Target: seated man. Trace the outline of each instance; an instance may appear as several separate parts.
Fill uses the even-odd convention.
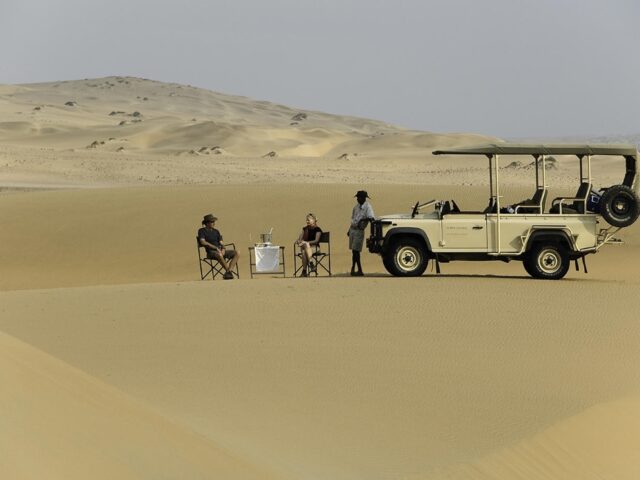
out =
[[[211,214],[206,214],[201,222],[205,227],[198,229],[198,241],[206,250],[208,258],[217,260],[225,270],[224,279],[233,279],[232,271],[237,263],[239,256],[238,252],[234,250],[226,250],[222,242],[223,239],[221,233],[214,227],[217,217]],[[230,260],[229,264],[226,260]]]

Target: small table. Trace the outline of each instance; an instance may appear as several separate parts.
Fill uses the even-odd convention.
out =
[[[285,278],[285,255],[284,253],[285,247],[267,244],[258,244],[249,248],[250,262],[250,269],[251,279],[255,275],[281,275]]]

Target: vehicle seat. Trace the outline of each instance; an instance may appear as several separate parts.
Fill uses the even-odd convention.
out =
[[[577,192],[575,198],[577,199],[573,203],[573,208],[579,213],[585,213],[586,211],[585,204],[591,190],[591,184],[587,182],[582,182]]]
[[[544,188],[537,188],[534,194],[531,199],[525,200],[515,205],[515,213],[544,213],[547,195],[547,190]]]
[[[582,182],[574,197],[561,197],[555,198],[552,202],[552,206],[549,213],[560,213],[560,204],[562,200],[571,200],[574,202],[570,204],[562,203],[562,213],[574,213],[585,214],[585,204],[591,190],[591,184],[587,182]]]
[[[452,212],[452,210],[451,205],[449,201],[445,201],[442,206],[440,213],[441,218],[445,215],[446,215]]]
[[[489,203],[489,204],[484,210],[482,213],[486,214],[491,213],[497,213],[496,202],[495,204],[494,199],[495,198],[491,197]]]

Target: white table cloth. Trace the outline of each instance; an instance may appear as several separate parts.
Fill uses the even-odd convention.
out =
[[[255,254],[256,272],[260,273],[275,272],[279,270],[279,265],[280,261],[279,258],[280,246],[275,246],[272,245],[268,246],[255,246]]]

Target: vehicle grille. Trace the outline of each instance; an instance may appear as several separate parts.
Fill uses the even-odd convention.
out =
[[[380,240],[382,239],[382,225],[380,221],[373,221],[372,223],[371,221],[370,237],[371,239]]]
[[[382,223],[379,221],[371,221],[370,235],[366,242],[368,250],[372,253],[380,253],[382,246],[383,237],[382,234]]]

